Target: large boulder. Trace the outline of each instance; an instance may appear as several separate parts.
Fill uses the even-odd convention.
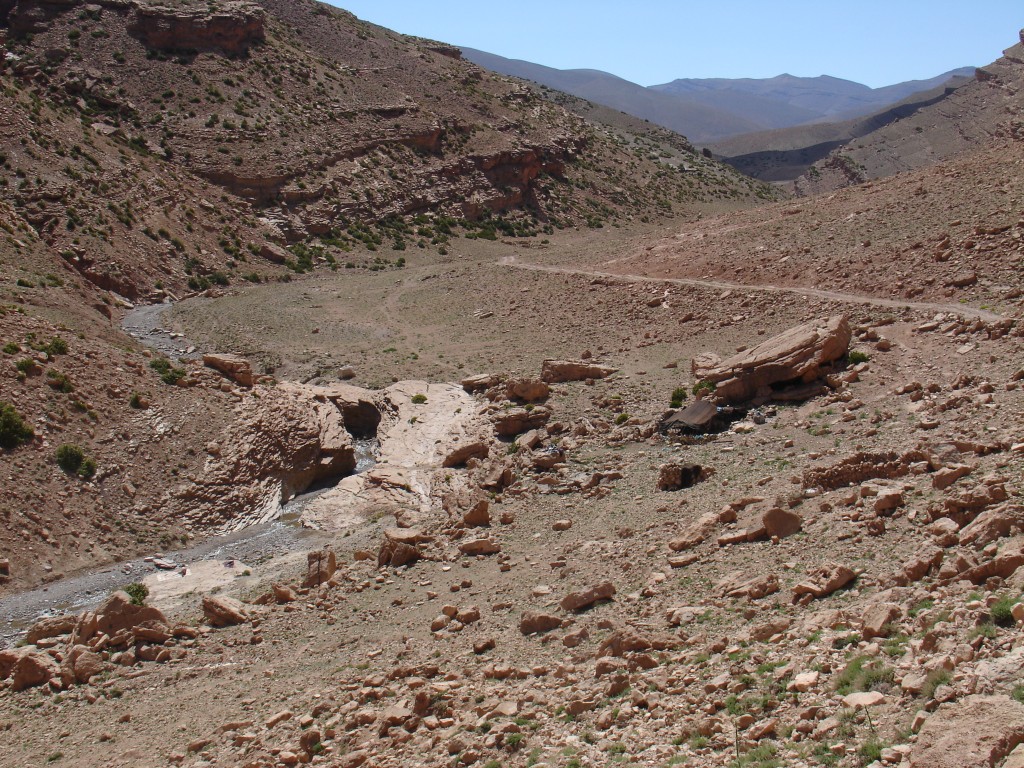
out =
[[[618,369],[598,364],[578,361],[552,360],[543,360],[541,378],[546,384],[579,381],[584,381],[590,379],[602,379],[618,371]]]
[[[1024,705],[1006,696],[972,696],[941,707],[925,721],[910,756],[910,768],[992,768],[1000,764],[1019,744],[1024,743]]]
[[[496,412],[493,417],[497,434],[503,436],[514,436],[542,426],[550,419],[551,411],[547,408],[542,406],[533,408],[513,408]]]
[[[203,355],[203,361],[206,366],[213,368],[244,387],[251,387],[255,381],[250,362],[241,356],[230,354],[208,353]]]
[[[307,573],[303,583],[303,587],[316,587],[330,580],[337,569],[336,554],[331,550],[325,549],[307,553]]]
[[[610,600],[617,592],[613,582],[607,581],[586,588],[582,590],[568,593],[562,600],[560,605],[563,610],[570,611],[579,611],[590,607],[601,600]]]
[[[246,623],[250,617],[248,609],[238,600],[228,597],[205,596],[202,602],[203,612],[209,624],[214,627],[225,627]]]
[[[696,356],[692,362],[692,373],[699,382],[706,382],[719,400],[727,402],[744,402],[756,399],[767,399],[776,393],[774,388],[807,385],[823,378],[834,363],[846,355],[853,334],[846,316],[833,316],[823,323],[809,323],[792,328],[779,335],[723,361],[717,355],[705,354]]]
[[[11,678],[11,690],[18,691],[46,684],[52,679],[60,676],[60,667],[56,660],[47,653],[39,653],[29,652],[20,657],[13,670]]]
[[[808,580],[794,585],[791,590],[795,601],[807,600],[825,597],[844,587],[858,577],[858,572],[844,565],[837,564],[832,566],[822,566],[812,570],[808,574]]]
[[[25,639],[27,644],[34,645],[43,640],[57,637],[71,633],[78,624],[78,617],[72,614],[50,617],[39,619],[29,630]]]
[[[97,653],[84,646],[75,645],[67,655],[66,662],[71,674],[75,681],[81,684],[87,683],[93,677],[101,674],[111,666]]]
[[[77,630],[79,641],[84,642],[96,635],[103,634],[111,636],[123,630],[130,630],[136,627],[144,626],[165,629],[169,627],[167,619],[159,609],[151,606],[133,604],[129,595],[122,591],[116,591],[92,613],[85,613],[80,617]]]
[[[215,443],[207,447],[208,456],[203,471],[171,491],[167,502],[168,514],[198,528],[232,530],[273,520],[280,512],[282,503],[316,482],[341,478],[353,472],[357,461],[351,431],[373,431],[381,417],[367,391],[341,383],[326,387],[283,383],[260,392],[261,397],[246,400],[240,407],[240,415]]]
[[[538,402],[546,399],[550,393],[550,385],[544,381],[534,378],[516,378],[508,381],[506,385],[506,395],[508,399],[529,402]]]
[[[559,628],[562,624],[562,619],[556,615],[533,610],[528,610],[523,612],[520,622],[520,630],[523,635],[527,635],[546,632]]]
[[[471,459],[486,459],[489,454],[489,446],[483,440],[475,440],[467,443],[462,443],[456,446],[447,454],[442,463],[443,468],[452,468],[465,465]]]

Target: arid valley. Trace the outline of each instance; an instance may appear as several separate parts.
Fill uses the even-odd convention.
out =
[[[705,150],[656,123],[478,66],[448,44],[396,34],[314,1],[0,0],[0,478],[0,766],[381,766],[638,766],[1024,767],[1024,38],[1012,29],[990,64],[795,170],[791,180],[746,177],[752,163]]]

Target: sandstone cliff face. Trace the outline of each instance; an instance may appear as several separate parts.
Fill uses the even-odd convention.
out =
[[[244,54],[253,45],[265,41],[264,12],[258,5],[244,1],[224,3],[217,11],[210,11],[204,8],[172,8],[164,6],[136,5],[128,29],[150,48],[162,50],[205,50],[216,49],[232,55]]]
[[[195,51],[216,50],[233,55],[243,54],[253,45],[265,40],[265,13],[259,6],[246,0],[231,0],[214,11],[205,6],[184,4],[180,6],[152,5],[136,0],[99,0],[86,12],[97,13],[96,9],[106,9],[119,14],[128,14],[127,29],[150,49],[174,51]],[[61,14],[86,5],[80,0],[1,0],[0,5],[0,23],[6,24],[15,35],[23,35],[45,30],[48,23]]]

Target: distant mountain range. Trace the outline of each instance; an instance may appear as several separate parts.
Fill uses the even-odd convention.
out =
[[[708,144],[741,134],[773,130],[820,122],[846,121],[874,113],[918,93],[936,88],[954,77],[973,75],[974,67],[959,68],[926,80],[910,81],[873,89],[859,83],[828,76],[808,78],[785,74],[765,79],[678,79],[666,84],[645,87],[603,71],[587,69],[560,70],[524,61],[511,59],[469,48],[461,48],[465,58],[492,71],[524,79],[626,112],[681,133],[697,144]]]

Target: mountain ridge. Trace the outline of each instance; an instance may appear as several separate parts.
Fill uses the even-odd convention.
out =
[[[959,68],[925,80],[914,80],[875,88],[827,75],[809,78],[784,74],[769,78],[726,78],[682,79],[645,87],[610,73],[591,68],[562,70],[519,59],[510,59],[473,48],[461,47],[463,54],[468,59],[499,73],[533,81],[652,121],[684,135],[697,144],[710,144],[738,135],[822,121],[853,119],[898,102],[913,93],[928,90],[959,74],[974,71],[972,67]],[[832,89],[816,94],[826,82]]]

